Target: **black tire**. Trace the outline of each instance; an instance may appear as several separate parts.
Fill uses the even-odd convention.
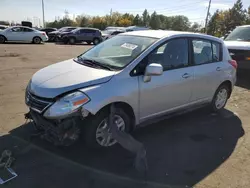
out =
[[[87,41],[87,43],[89,46],[92,42],[91,41]]]
[[[42,41],[40,37],[34,37],[33,39],[33,43],[36,44],[40,44]]]
[[[62,40],[64,44],[68,44],[69,43],[69,39],[66,37],[65,36]]]
[[[74,37],[70,37],[68,41],[70,43],[68,44],[72,44],[71,45],[76,43],[76,39]]]
[[[5,42],[6,40],[4,36],[0,35],[0,44],[6,43]]]
[[[100,43],[100,39],[98,38],[94,38],[93,40],[93,44],[96,45]]]
[[[86,125],[84,132],[84,138],[86,143],[88,147],[93,148],[109,148],[115,146],[117,143],[111,146],[103,146],[98,143],[96,137],[96,132],[98,127],[104,119],[108,117],[109,115],[109,110],[105,109],[99,112],[94,116],[91,117],[87,120]],[[123,109],[119,108],[116,108],[115,113],[115,115],[117,115],[121,117],[124,120],[125,124],[125,131],[128,132],[129,132],[131,126],[131,122],[129,116],[125,113]]]
[[[224,84],[220,86],[216,91],[211,104],[211,108],[213,112],[218,112],[224,109],[225,106],[230,95],[230,91],[229,87],[225,84]],[[216,100],[217,102],[218,94],[222,91],[224,91],[222,90],[226,91],[226,95],[228,95],[224,98],[226,98],[224,104],[222,105],[217,105]]]

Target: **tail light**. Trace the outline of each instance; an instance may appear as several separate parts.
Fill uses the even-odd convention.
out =
[[[230,60],[228,61],[236,70],[238,66],[238,65],[236,61],[234,60]]]
[[[46,36],[46,33],[42,33],[42,35]]]

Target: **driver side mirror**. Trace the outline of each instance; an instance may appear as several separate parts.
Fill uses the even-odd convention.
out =
[[[161,64],[152,63],[150,64],[146,67],[143,80],[145,81],[143,82],[150,82],[151,80],[151,76],[158,76],[162,75],[163,71],[163,68]]]

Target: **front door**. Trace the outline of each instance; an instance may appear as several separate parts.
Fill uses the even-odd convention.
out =
[[[22,27],[13,27],[12,29],[8,30],[5,34],[6,37],[8,41],[21,41],[22,39],[21,35],[22,31]]]
[[[162,64],[164,72],[161,76],[152,76],[150,82],[143,82],[143,74],[139,78],[140,100],[140,117],[141,121],[151,117],[159,115],[177,109],[186,105],[190,102],[192,92],[193,72],[193,67],[189,66],[189,59],[188,40],[185,38],[180,38],[176,39],[173,39],[165,43],[156,49],[147,56],[146,61],[148,61],[147,64],[154,63]]]

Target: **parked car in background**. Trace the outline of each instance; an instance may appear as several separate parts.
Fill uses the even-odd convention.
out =
[[[124,27],[120,27],[108,26],[110,27],[106,27],[105,30],[124,30],[126,28]]]
[[[103,42],[74,58],[43,68],[33,75],[27,87],[25,101],[30,110],[27,116],[33,119],[38,129],[47,131],[43,137],[55,144],[62,145],[68,145],[74,143],[80,135],[80,130],[84,130],[81,135],[85,138],[88,145],[96,147],[111,147],[117,142],[112,136],[109,123],[110,105],[114,106],[114,122],[119,130],[128,132],[152,119],[165,115],[181,112],[206,105],[216,112],[222,110],[231,94],[236,81],[236,71],[237,65],[236,61],[232,60],[227,49],[222,40],[215,37],[201,34],[181,32],[148,30],[123,33]]]
[[[0,43],[4,43],[8,41],[18,41],[32,42],[36,44],[39,44],[48,40],[48,37],[45,32],[43,32],[36,30],[32,28],[21,26],[13,26],[15,27],[10,27],[4,30],[0,31]]]
[[[55,28],[44,28],[39,30],[42,31],[46,33],[47,35],[51,32],[57,31],[57,29]]]
[[[21,24],[22,26],[26,26],[27,27],[32,28],[32,22],[26,21],[22,21]]]
[[[150,29],[146,27],[130,26],[125,28],[126,32],[135,31],[148,30]]]
[[[239,69],[243,69],[250,70],[250,25],[245,25],[243,26],[239,26],[234,29],[225,39],[225,43],[229,51],[232,58],[238,62],[239,68]]]
[[[63,27],[55,31],[53,31],[48,33],[49,41],[57,41],[58,38],[57,37],[58,35],[65,32],[66,33],[71,31],[77,28],[78,27]]]
[[[0,30],[4,30],[5,29],[9,27],[5,25],[4,25],[0,25]]]
[[[104,30],[106,31],[102,31],[102,39],[105,40],[109,39],[121,33],[124,33],[126,31],[124,30]]]
[[[99,29],[91,28],[78,28],[69,32],[63,32],[58,34],[58,37],[59,41],[63,41],[65,44],[70,43],[68,44],[73,44],[81,42],[87,42],[85,43],[89,44],[93,43],[95,45],[99,44],[102,40],[102,35],[100,30]]]

